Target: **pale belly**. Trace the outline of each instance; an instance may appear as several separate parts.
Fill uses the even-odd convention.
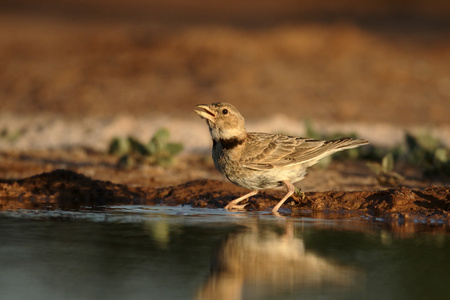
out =
[[[298,182],[304,178],[306,174],[306,169],[299,166],[291,167],[277,168],[266,170],[253,170],[242,168],[237,172],[224,172],[224,175],[232,182],[237,185],[245,188],[258,190],[259,189],[265,189],[278,187],[284,184],[281,182],[284,180],[290,181],[292,183]]]

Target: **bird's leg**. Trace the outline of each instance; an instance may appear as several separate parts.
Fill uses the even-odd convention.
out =
[[[252,196],[257,194],[258,192],[259,191],[255,190],[249,193],[242,196],[228,203],[229,204],[225,206],[225,209],[234,209],[234,208],[238,209],[242,209],[249,203],[242,205],[235,205],[238,203]]]
[[[294,193],[295,189],[295,188],[290,181],[286,180],[283,180],[283,182],[285,185],[287,189],[287,193],[286,194],[278,203],[273,209],[272,212],[277,212],[278,210],[287,199]]]

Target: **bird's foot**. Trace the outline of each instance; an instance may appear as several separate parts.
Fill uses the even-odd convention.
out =
[[[276,217],[281,218],[285,218],[287,217],[281,214],[277,211],[273,211],[272,209],[272,214]]]
[[[251,203],[240,204],[240,205],[230,203],[224,207],[226,208],[224,209],[231,210],[239,210],[243,211],[247,210],[244,208],[249,204]]]

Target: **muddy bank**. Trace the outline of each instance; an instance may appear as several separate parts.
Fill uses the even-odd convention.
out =
[[[0,210],[29,209],[63,209],[70,210],[86,208],[99,208],[106,205],[190,205],[196,207],[222,208],[230,201],[247,191],[230,183],[214,180],[196,180],[173,186],[158,188],[129,186],[122,184],[116,184],[108,181],[96,180],[69,170],[56,170],[20,180],[0,180]],[[290,198],[281,209],[281,213],[304,214],[325,213],[338,212],[342,214],[355,212],[374,217],[386,217],[400,219],[417,217],[444,220],[449,221],[450,201],[450,186],[437,186],[420,190],[401,187],[383,190],[343,191],[311,192],[305,193],[306,199],[295,197]],[[283,195],[283,190],[263,191],[250,199],[246,210],[261,211],[267,211],[274,206]]]

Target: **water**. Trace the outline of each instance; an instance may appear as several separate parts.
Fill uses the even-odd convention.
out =
[[[229,213],[222,210],[196,209],[184,207],[134,207],[120,206],[97,212],[32,211],[0,212],[0,299],[240,299],[450,299],[450,237],[446,232],[398,234],[377,223],[362,222],[357,218],[350,220],[330,220],[306,218],[284,218],[262,213]]]

